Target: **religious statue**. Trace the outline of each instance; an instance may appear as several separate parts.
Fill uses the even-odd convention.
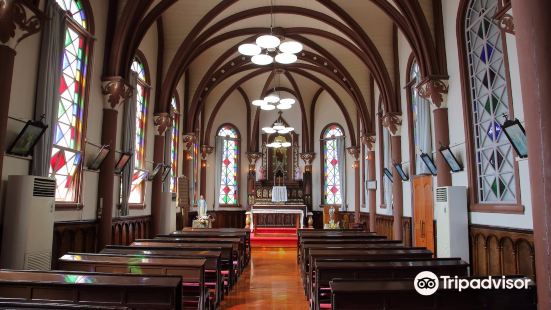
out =
[[[197,203],[198,210],[198,214],[195,220],[193,220],[192,227],[195,228],[210,228],[212,227],[212,223],[214,220],[211,216],[207,214],[207,203],[203,196],[204,195],[201,195]]]
[[[295,170],[295,180],[301,180],[302,178],[302,172],[299,166],[297,166]]]
[[[258,180],[265,180],[265,170],[263,166],[260,166],[260,167],[258,171]]]
[[[203,196],[204,195],[201,195],[199,200],[198,201],[198,216],[199,218],[203,217],[207,215],[207,205],[206,201]]]
[[[331,207],[328,211],[329,215],[329,219],[328,224],[326,224],[324,225],[324,229],[339,229],[340,227],[340,223],[339,221],[335,222],[335,207]]]

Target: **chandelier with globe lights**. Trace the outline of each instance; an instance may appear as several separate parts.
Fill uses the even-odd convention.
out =
[[[290,64],[296,62],[298,58],[296,54],[303,50],[303,45],[297,41],[289,40],[284,40],[282,43],[281,39],[273,34],[274,15],[273,12],[273,3],[271,0],[270,29],[270,34],[265,34],[256,38],[255,43],[247,43],[241,44],[238,48],[239,53],[246,56],[252,56],[250,61],[257,65],[268,65],[273,63],[274,61],[281,64]]]
[[[296,100],[290,97],[282,97],[279,91],[276,90],[276,86],[274,85],[273,91],[266,96],[262,99],[253,100],[251,104],[260,108],[260,109],[269,111],[274,109],[283,110],[291,109],[293,104],[295,104]],[[279,85],[281,81],[278,74]]]
[[[289,147],[291,146],[291,143],[286,140],[281,134],[286,134],[294,131],[294,128],[286,126],[282,118],[282,113],[280,110],[278,113],[279,115],[271,127],[263,127],[262,129],[264,133],[271,134],[276,133],[280,135],[276,136],[272,143],[265,145],[268,147],[274,148]]]

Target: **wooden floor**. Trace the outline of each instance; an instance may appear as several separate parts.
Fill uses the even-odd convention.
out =
[[[253,249],[251,263],[239,280],[236,286],[224,300],[220,309],[309,309],[308,304],[306,300],[300,278],[299,268],[296,261],[296,248],[276,248],[274,249]]]

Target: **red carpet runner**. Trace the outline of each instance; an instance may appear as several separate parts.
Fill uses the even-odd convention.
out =
[[[256,232],[251,234],[251,246],[259,248],[264,247],[274,248],[281,247],[296,247],[297,239],[297,232],[295,228],[277,227],[263,227],[259,228],[256,228]]]

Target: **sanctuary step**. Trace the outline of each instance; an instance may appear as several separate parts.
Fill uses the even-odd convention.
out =
[[[257,227],[255,232],[251,234],[251,246],[258,248],[266,248],[283,247],[287,248],[296,247],[297,243],[297,228],[277,227]]]

